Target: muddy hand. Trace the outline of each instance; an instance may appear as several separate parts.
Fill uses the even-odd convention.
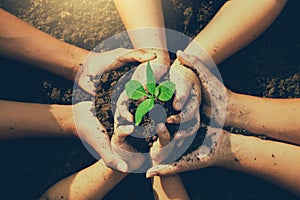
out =
[[[92,112],[93,102],[91,101],[84,101],[86,102],[81,102],[75,105],[74,105],[73,109],[74,119],[78,136],[89,144],[101,157],[106,164],[108,166],[114,169],[117,169],[124,172],[128,170],[127,164],[115,154],[113,152],[111,148],[110,139],[108,134],[105,128],[94,115]]]
[[[173,102],[173,106],[175,110],[181,110],[179,114],[170,116],[167,119],[167,123],[173,123],[180,124],[180,130],[176,135],[179,137],[186,137],[192,135],[196,133],[200,125],[200,118],[199,107],[201,103],[201,87],[198,78],[195,73],[191,70],[183,66],[176,60],[171,67],[170,74],[170,80],[176,84],[176,90],[175,97]]]
[[[155,54],[151,53],[147,53],[143,50],[135,50],[120,48],[113,50],[102,53],[91,52],[86,59],[79,72],[76,79],[79,86],[91,95],[95,95],[95,83],[99,82],[99,77],[105,72],[116,69],[129,62],[144,62],[156,58]]]
[[[128,168],[126,172],[131,172],[136,170],[141,167],[145,160],[145,156],[141,153],[137,152],[131,145],[127,143],[126,138],[132,133],[134,129],[133,125],[130,125],[126,126],[119,126],[115,128],[115,131],[112,137],[111,141],[112,149],[114,154],[118,155],[119,158],[126,162]]]
[[[178,161],[171,164],[154,166],[147,171],[146,177],[149,178],[156,176],[172,175],[181,172],[187,171],[204,168],[210,166],[218,166],[227,161],[230,150],[229,133],[221,129],[209,127],[208,126],[206,138],[203,143],[197,150],[184,156]]]
[[[152,147],[150,149],[150,156],[152,161],[152,165],[155,166],[162,163],[172,152],[175,145],[175,141],[173,139],[171,142],[171,137],[169,132],[166,127],[163,123],[161,123],[157,125],[156,130],[158,137],[158,139],[154,142]]]
[[[213,119],[220,125],[224,124],[225,116],[226,112],[227,102],[229,102],[230,96],[232,92],[224,86],[224,85],[221,81],[220,75],[215,71],[215,74],[205,66],[201,60],[195,56],[188,55],[181,51],[177,51],[177,56],[178,60],[184,65],[193,69],[197,70],[201,83],[202,94],[203,104],[203,111],[206,116]],[[218,78],[215,76],[219,76]]]

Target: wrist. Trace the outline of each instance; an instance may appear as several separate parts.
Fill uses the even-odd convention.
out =
[[[245,124],[246,125],[250,123],[249,120],[250,109],[245,105],[244,100],[244,95],[243,95],[229,91],[227,97],[228,95],[228,98],[226,110],[225,126],[232,126],[238,128],[245,128]]]
[[[60,128],[63,134],[63,135],[70,136],[77,136],[76,128],[75,123],[73,116],[72,106],[70,105],[61,105],[53,104],[55,105],[51,105],[51,112],[53,116]]]
[[[78,72],[81,67],[85,62],[87,58],[90,53],[90,51],[76,47],[75,48],[73,53],[71,53],[72,58],[73,58],[71,66],[70,66],[68,71],[65,77],[67,79],[71,81],[75,81],[76,77]]]

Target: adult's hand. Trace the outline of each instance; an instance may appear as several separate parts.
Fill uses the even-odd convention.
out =
[[[128,167],[126,172],[132,172],[140,168],[145,161],[146,159],[144,155],[136,150],[131,145],[127,143],[126,139],[129,135],[133,133],[134,128],[133,125],[129,125],[131,126],[118,126],[115,130],[111,140],[111,144],[113,152],[116,155],[122,160],[126,162],[126,164]]]
[[[212,70],[216,70],[214,69],[209,70],[198,57],[191,55],[187,55],[181,51],[177,51],[177,56],[178,60],[184,65],[192,68],[196,70],[198,74],[199,78],[201,82],[202,97],[203,101],[203,107],[201,108],[203,112],[207,117],[211,118],[221,126],[224,122],[226,114],[230,114],[230,110],[225,110],[227,109],[227,105],[231,100],[234,93],[227,89],[221,81],[215,75]]]
[[[147,171],[146,177],[150,178],[154,176],[160,176],[178,174],[176,173],[187,171],[204,168],[210,166],[217,166],[221,165],[228,160],[231,151],[230,148],[230,140],[229,133],[221,129],[210,127],[207,128],[206,138],[202,144],[193,152],[183,156],[179,161],[169,164],[162,165],[158,165],[154,166]]]
[[[95,95],[95,83],[100,79],[96,79],[96,77],[101,75],[102,73],[116,69],[129,62],[144,62],[156,58],[156,55],[153,53],[147,53],[143,50],[135,50],[129,49],[119,48],[114,50],[113,50],[102,53],[91,52],[86,59],[76,78],[78,85],[91,95]]]
[[[84,101],[74,105],[73,109],[73,113],[76,130],[77,135],[91,146],[101,157],[106,164],[108,166],[111,168],[119,170],[119,171],[126,172],[128,168],[127,164],[117,155],[113,153],[111,146],[110,138],[104,126],[99,121],[96,116],[92,113],[93,103],[92,101]]]

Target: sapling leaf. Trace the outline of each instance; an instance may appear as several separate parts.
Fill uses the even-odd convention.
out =
[[[148,95],[145,90],[141,83],[138,81],[134,80],[130,80],[130,81],[126,83],[125,87],[127,96],[132,99],[135,100],[137,100],[143,97]]]
[[[135,114],[135,124],[138,126],[140,122],[141,122],[144,115],[151,110],[154,106],[154,98],[150,98],[152,99],[147,99],[142,102],[137,108]]]
[[[156,83],[156,81],[154,73],[152,69],[149,61],[148,60],[146,71],[147,78],[147,82],[146,86],[148,91],[149,91],[149,93],[153,95],[155,91]]]
[[[160,92],[159,87],[156,87],[155,90],[154,95],[156,96],[154,97],[158,97]]]
[[[158,87],[157,86],[157,91],[155,91],[155,95],[157,96],[159,100],[164,101],[169,101],[172,97],[175,91],[175,84],[173,82],[169,81],[165,81],[161,83],[160,83]]]

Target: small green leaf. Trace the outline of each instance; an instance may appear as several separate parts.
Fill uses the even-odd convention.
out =
[[[158,97],[160,92],[159,87],[156,87],[155,90],[155,94],[154,92],[155,97]]]
[[[155,90],[156,85],[156,81],[154,73],[152,69],[149,60],[148,62],[146,72],[147,78],[147,82],[146,86],[149,92],[149,93],[153,95]]]
[[[140,122],[141,122],[144,115],[151,110],[154,106],[154,100],[152,97],[151,99],[147,99],[142,102],[138,107],[135,113],[135,124],[138,126]]]
[[[130,81],[126,83],[125,87],[127,96],[132,99],[135,100],[137,100],[145,96],[147,96],[147,94],[145,90],[144,89],[144,88],[141,83],[135,80],[130,80]]]
[[[158,99],[162,101],[169,101],[172,97],[175,91],[175,84],[173,82],[167,81],[162,82],[157,88],[158,92]]]

